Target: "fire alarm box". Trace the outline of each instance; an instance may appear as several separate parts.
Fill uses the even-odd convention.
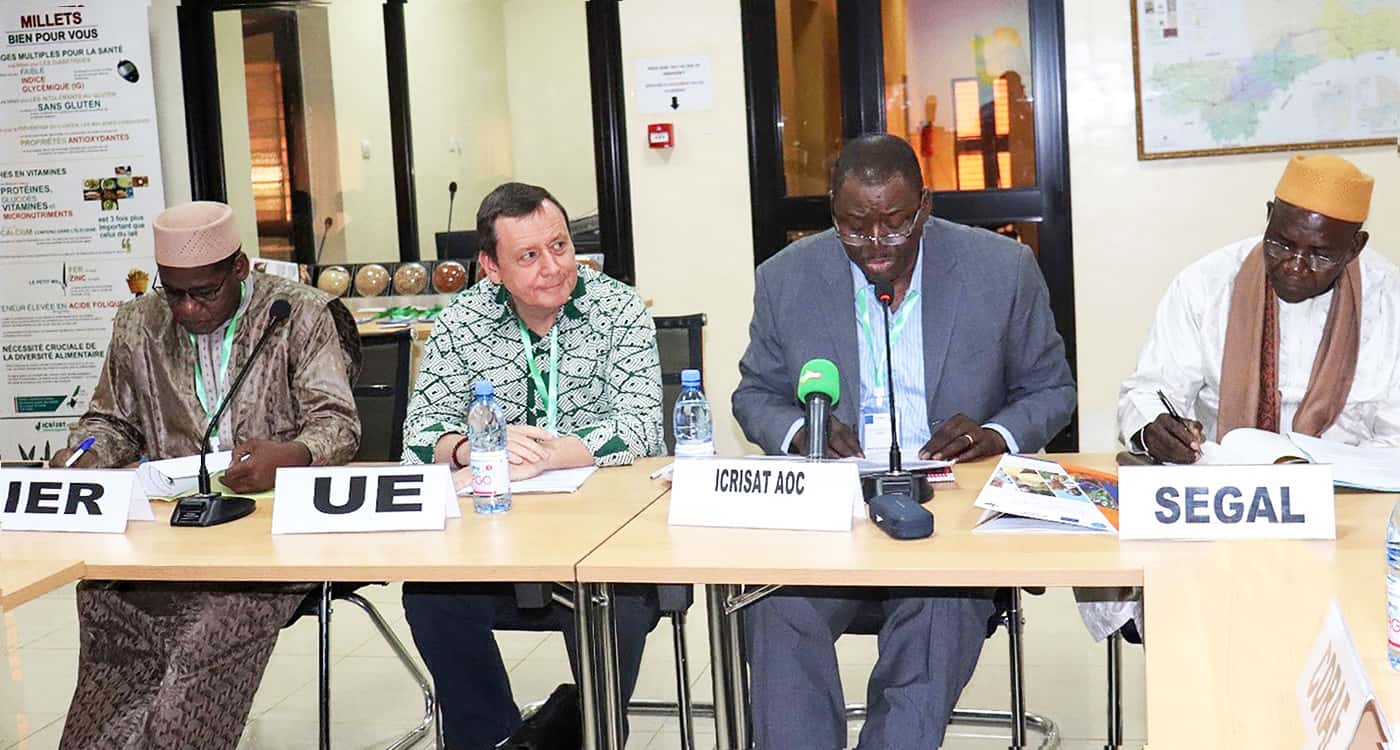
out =
[[[654,149],[669,148],[674,147],[674,142],[673,125],[670,123],[654,123],[647,126],[648,140],[649,147]]]

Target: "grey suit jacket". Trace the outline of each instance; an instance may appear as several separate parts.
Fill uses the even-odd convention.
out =
[[[925,224],[922,275],[922,315],[927,412],[932,424],[961,412],[980,423],[996,422],[1009,430],[1023,452],[1038,451],[1070,420],[1077,393],[1061,340],[1054,324],[1043,277],[1028,247],[990,232],[932,218]],[[748,439],[770,454],[781,452],[788,429],[806,413],[796,397],[796,379],[803,365],[814,357],[829,357],[839,368],[841,396],[833,415],[851,427],[857,424],[860,405],[858,340],[850,262],[832,229],[793,243],[758,267],[749,345],[740,362],[741,382],[732,397],[733,412]]]

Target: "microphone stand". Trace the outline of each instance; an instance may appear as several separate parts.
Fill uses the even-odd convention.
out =
[[[212,526],[239,519],[253,512],[256,502],[251,498],[239,496],[229,496],[212,490],[212,480],[207,465],[207,455],[210,449],[209,441],[230,404],[274,330],[285,321],[289,312],[287,301],[278,299],[271,310],[272,321],[261,335],[247,361],[211,419],[201,440],[201,447],[197,494],[180,498],[170,520],[171,526]]]
[[[914,474],[903,470],[898,431],[897,410],[895,403],[895,388],[893,382],[892,349],[890,331],[890,308],[893,298],[892,288],[883,294],[877,286],[876,295],[882,306],[886,352],[887,395],[890,413],[891,441],[889,452],[889,470],[862,479],[862,488],[867,499],[882,495],[903,495],[919,503],[927,502],[933,495],[932,487],[926,476]]]

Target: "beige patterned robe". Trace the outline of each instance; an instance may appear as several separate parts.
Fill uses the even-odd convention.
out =
[[[79,586],[77,601],[80,629],[79,675],[60,745],[63,750],[235,749],[278,633],[314,586],[194,583],[86,582]],[[235,441],[257,438],[302,441],[318,465],[349,462],[357,450],[361,427],[350,387],[359,367],[359,346],[352,319],[341,303],[314,289],[272,276],[255,274],[245,315],[236,330],[228,376],[230,385],[269,322],[267,311],[274,299],[287,298],[293,309],[285,327],[273,334],[230,409]],[[111,346],[88,412],[70,433],[70,447],[93,435],[99,466],[121,466],[143,458],[157,459],[196,454],[207,419],[194,390],[194,346],[159,297],[151,295],[125,305],[117,314]]]

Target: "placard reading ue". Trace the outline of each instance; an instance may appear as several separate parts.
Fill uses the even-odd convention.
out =
[[[272,534],[422,530],[440,530],[445,527],[446,505],[457,501],[448,467],[443,465],[420,466],[346,467],[303,467],[278,469],[273,507]]]

